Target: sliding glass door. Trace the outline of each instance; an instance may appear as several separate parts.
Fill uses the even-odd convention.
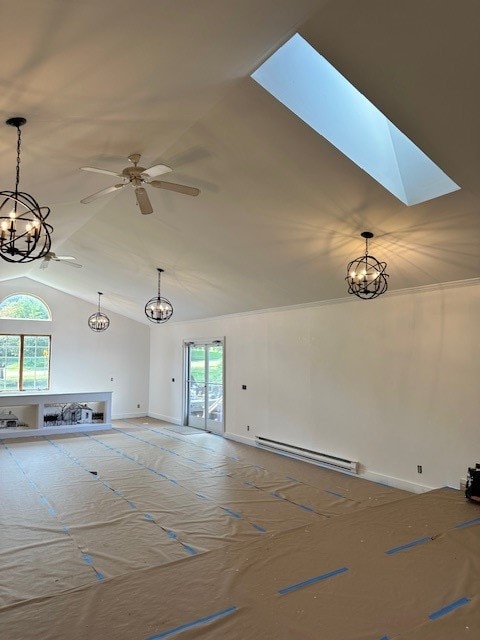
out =
[[[190,426],[222,434],[224,430],[224,346],[222,340],[212,340],[211,342],[205,341],[198,342],[194,341],[184,343],[185,347],[185,423]]]

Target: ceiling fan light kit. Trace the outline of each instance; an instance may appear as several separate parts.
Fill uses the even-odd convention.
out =
[[[161,268],[157,268],[158,274],[158,295],[148,301],[145,306],[145,314],[149,321],[158,324],[166,323],[173,315],[173,307],[169,300],[161,296],[161,274],[165,271]]]
[[[365,231],[360,234],[365,240],[365,254],[351,261],[347,267],[347,275],[345,279],[348,284],[348,293],[356,296],[362,299],[374,299],[386,292],[388,288],[388,274],[386,273],[387,263],[379,261],[368,253],[368,241],[375,236],[371,231]]]
[[[102,332],[107,330],[110,324],[110,320],[107,315],[101,312],[100,305],[100,299],[103,294],[102,292],[98,292],[98,309],[96,313],[91,315],[88,319],[88,325],[91,330],[95,332]]]
[[[122,179],[122,182],[116,184],[101,190],[81,200],[81,203],[88,204],[97,199],[120,190],[130,185],[134,188],[137,204],[142,214],[147,215],[153,213],[153,208],[144,185],[149,185],[155,188],[164,189],[191,196],[199,196],[200,190],[195,187],[157,180],[153,179],[172,171],[171,167],[161,164],[155,165],[147,169],[139,165],[141,154],[135,153],[128,156],[128,160],[134,165],[125,168],[120,172],[116,172],[105,169],[93,167],[81,167],[82,170],[110,175]]]
[[[6,124],[17,129],[17,154],[15,191],[4,190],[0,192],[0,254],[3,259],[12,263],[27,263],[45,257],[50,250],[53,227],[46,222],[50,209],[39,205],[35,198],[28,193],[19,191],[20,173],[21,139],[21,127],[27,123],[26,119],[22,117],[13,117],[6,120]]]

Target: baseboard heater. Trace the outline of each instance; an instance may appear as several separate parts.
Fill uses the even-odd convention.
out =
[[[323,466],[327,466],[338,470],[342,469],[358,474],[358,462],[342,458],[300,447],[288,444],[260,436],[255,436],[255,442],[258,447],[264,448],[273,451],[286,454],[299,459],[317,463]]]

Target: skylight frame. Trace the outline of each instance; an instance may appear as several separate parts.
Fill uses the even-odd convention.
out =
[[[455,191],[461,188],[450,178],[417,146],[297,32],[250,76],[279,101],[406,205],[412,206]]]

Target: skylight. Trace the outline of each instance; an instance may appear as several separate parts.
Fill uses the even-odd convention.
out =
[[[406,205],[414,205],[458,190],[459,186],[455,183],[322,56],[297,33],[261,65],[251,77],[295,114],[376,180]]]

